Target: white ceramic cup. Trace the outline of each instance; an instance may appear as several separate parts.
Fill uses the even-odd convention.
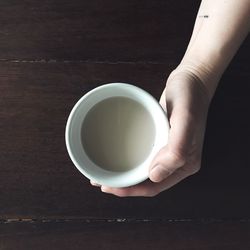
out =
[[[150,163],[158,151],[167,144],[168,139],[169,125],[166,113],[155,99],[147,92],[131,84],[119,83],[109,83],[96,88],[84,95],[74,106],[68,118],[65,135],[66,145],[69,155],[74,164],[81,173],[89,179],[98,184],[113,187],[125,187],[134,185],[144,181],[148,178]],[[102,168],[102,166],[98,166],[87,154],[81,139],[82,127],[87,114],[95,105],[104,100],[113,97],[124,97],[129,98],[139,103],[148,111],[152,118],[155,129],[152,148],[150,152],[145,158],[142,163],[126,171],[113,171]]]

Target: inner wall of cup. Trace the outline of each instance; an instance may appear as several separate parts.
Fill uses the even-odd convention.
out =
[[[95,164],[108,171],[123,172],[127,171],[136,167],[143,163],[152,150],[154,144],[155,132],[155,126],[152,115],[148,111],[142,104],[130,98],[118,96],[105,99],[92,107],[85,117],[82,126],[82,144],[87,155]]]
[[[99,91],[94,91],[80,99],[72,115],[69,132],[68,139],[71,150],[71,157],[74,163],[79,170],[81,172],[87,177],[100,183],[109,184],[115,187],[118,181],[120,187],[125,180],[128,182],[122,185],[127,186],[131,181],[131,185],[136,182],[136,179],[146,178],[147,177],[149,165],[153,157],[159,149],[163,146],[167,139],[167,134],[161,133],[163,126],[166,131],[166,124],[157,122],[162,120],[162,112],[159,112],[159,106],[151,96],[145,92],[141,92],[141,90],[136,88],[131,90],[131,86],[124,86],[116,86],[118,87],[112,86],[112,91],[108,88],[99,89]],[[83,120],[90,109],[97,103],[103,100],[115,96],[120,96],[130,98],[144,105],[150,114],[154,114],[153,118],[156,131],[155,138],[155,145],[152,151],[142,164],[137,167],[126,172],[120,172],[108,171],[101,168],[91,161],[83,148],[81,138],[81,132]],[[166,138],[162,139],[162,136]]]

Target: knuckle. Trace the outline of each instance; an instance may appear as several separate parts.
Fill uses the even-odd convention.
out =
[[[201,163],[199,158],[198,158],[194,160],[191,165],[189,169],[190,175],[194,175],[194,174],[198,173],[201,167]]]
[[[131,195],[131,193],[127,190],[121,190],[123,189],[119,190],[115,193],[116,196],[121,197],[126,197]]]
[[[152,189],[148,191],[147,192],[145,195],[147,197],[154,197],[159,194],[159,191],[155,189]]]
[[[195,168],[191,168],[190,171],[190,175],[193,175],[199,172],[200,168],[198,167],[193,167]]]
[[[199,172],[199,171],[201,167],[201,159],[198,157],[193,158],[195,157],[192,158],[192,159],[188,161],[186,165],[182,168],[180,168],[180,171],[183,172],[184,175],[189,176],[193,175]]]
[[[148,197],[154,197],[159,193],[157,192],[151,192],[146,195]]]
[[[169,154],[170,160],[171,158],[172,163],[178,167],[179,167],[183,166],[186,162],[187,161],[186,157],[187,158],[185,154],[183,153],[179,153],[172,151],[170,151]]]

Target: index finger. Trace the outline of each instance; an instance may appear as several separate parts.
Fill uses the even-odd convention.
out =
[[[179,169],[173,173],[171,175],[161,182],[157,183],[148,180],[142,183],[138,184],[134,186],[123,188],[114,188],[103,186],[101,188],[102,192],[103,192],[115,195],[121,197],[137,197],[135,196],[151,197],[155,196],[161,192],[166,190],[170,188],[182,180],[189,176],[188,172],[185,167]]]

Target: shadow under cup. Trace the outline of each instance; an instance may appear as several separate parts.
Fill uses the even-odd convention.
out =
[[[147,92],[133,85],[121,83],[112,83],[103,85],[90,91],[79,100],[72,110],[68,119],[66,127],[66,146],[71,159],[81,173],[94,182],[111,187],[124,187],[137,184],[147,179],[149,167],[152,160],[161,147],[165,146],[167,142],[169,127],[166,115],[156,100]]]

